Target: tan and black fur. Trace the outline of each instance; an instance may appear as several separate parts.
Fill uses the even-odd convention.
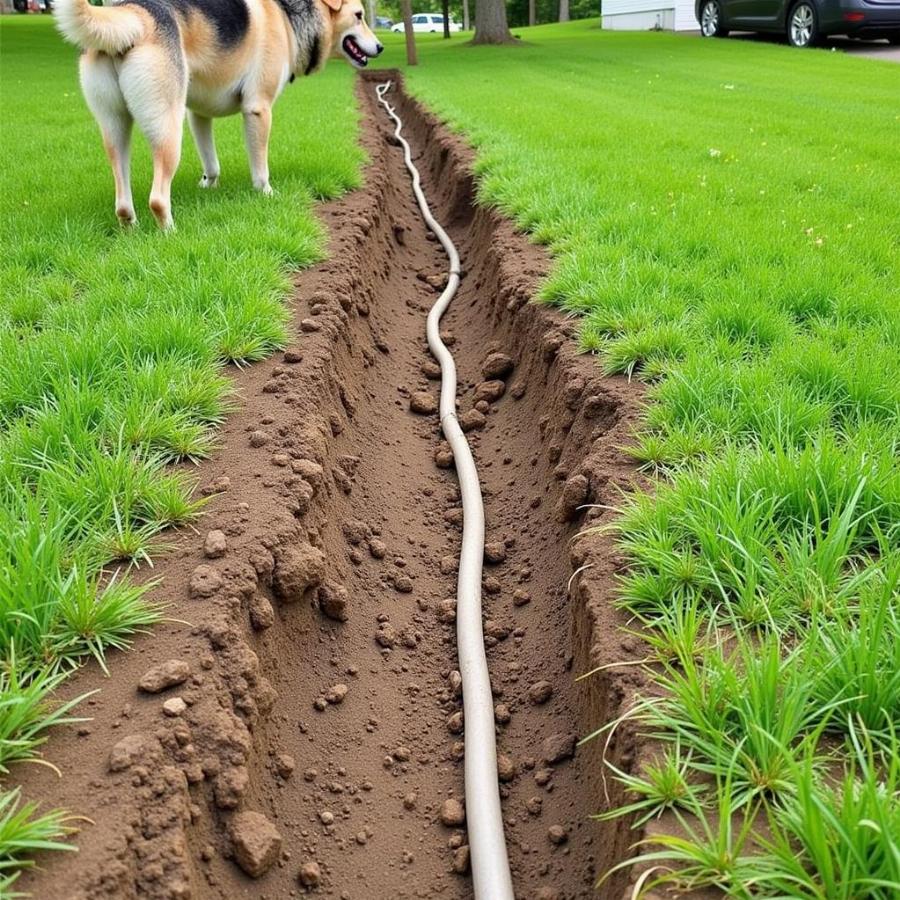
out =
[[[202,187],[216,186],[220,172],[212,131],[212,118],[241,112],[254,188],[271,194],[267,157],[273,103],[294,76],[315,74],[331,56],[345,56],[353,65],[362,66],[384,49],[366,25],[361,0],[125,0],[106,7],[93,7],[85,0],[55,0],[54,10],[61,33],[84,50],[80,64],[81,85],[87,102],[99,125],[115,179],[117,216],[124,225],[136,222],[130,184],[130,142],[135,121],[151,145],[154,171],[149,206],[159,225],[165,229],[173,227],[170,196],[172,179],[179,164],[185,110],[203,166]]]

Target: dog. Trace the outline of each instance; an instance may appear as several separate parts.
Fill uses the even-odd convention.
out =
[[[269,195],[268,145],[274,102],[295,75],[310,75],[322,69],[329,57],[342,57],[360,69],[384,49],[367,25],[360,0],[122,0],[110,6],[95,7],[84,0],[55,0],[54,9],[58,28],[66,39],[82,48],[80,78],[85,100],[98,123],[115,180],[116,214],[123,226],[136,223],[130,180],[130,147],[132,126],[135,121],[152,148],[153,179],[148,206],[161,229],[172,229],[171,183],[179,164],[185,111],[203,167],[200,187],[214,187],[221,175],[212,130],[212,118],[241,113],[254,188]]]

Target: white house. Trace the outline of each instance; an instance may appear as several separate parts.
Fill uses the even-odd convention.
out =
[[[602,0],[602,28],[610,30],[652,30],[691,31],[699,28],[695,15],[694,0]]]

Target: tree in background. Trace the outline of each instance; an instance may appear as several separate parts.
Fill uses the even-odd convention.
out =
[[[569,0],[559,0],[559,15],[558,22],[566,22],[570,20]]]
[[[401,14],[404,24],[405,40],[407,59],[407,65],[412,66],[417,65],[417,53],[415,41],[415,36],[412,24],[412,17],[411,4],[410,0],[401,0]]]
[[[561,0],[508,0],[507,5],[508,22],[511,28],[516,28],[532,24],[551,23],[560,20],[560,12]],[[600,17],[600,0],[568,0],[568,13],[571,20]],[[530,7],[533,3],[535,10],[535,15],[533,23],[530,18]]]
[[[505,0],[477,0],[475,11],[475,33],[473,39],[473,44],[501,44],[510,43],[514,40],[508,28]]]
[[[517,28],[532,24],[551,23],[559,20],[561,0],[508,0],[505,4],[508,24],[509,28]],[[569,19],[600,18],[600,0],[567,0]],[[470,30],[469,12],[471,5],[478,6],[477,0],[449,0],[450,21],[461,22],[465,30]],[[402,21],[400,0],[374,0],[377,4],[377,14],[389,18],[395,22]],[[412,13],[442,13],[443,0],[412,0]],[[534,6],[534,17],[530,17],[530,9]]]

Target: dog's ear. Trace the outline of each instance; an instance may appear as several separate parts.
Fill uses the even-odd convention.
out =
[[[336,12],[340,10],[344,0],[323,0],[324,3],[332,10]]]

